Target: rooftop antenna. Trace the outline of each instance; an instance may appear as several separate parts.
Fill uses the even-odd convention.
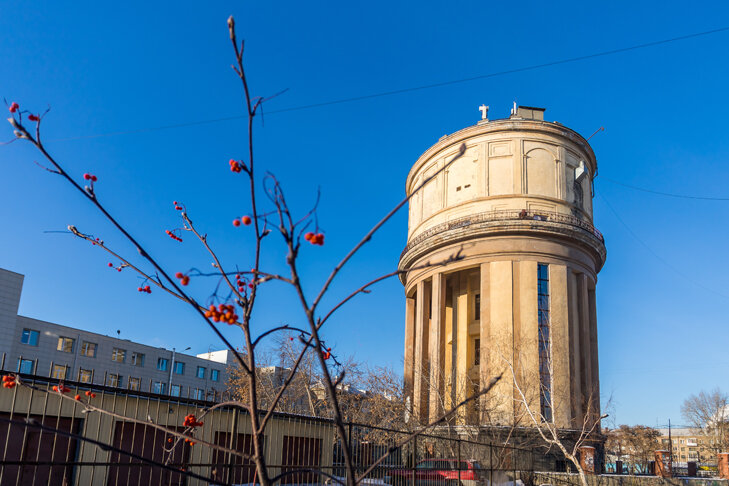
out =
[[[603,126],[602,125],[599,129],[594,132],[591,136],[586,139],[588,141],[595,135],[600,132],[605,130],[605,127]]]
[[[118,329],[117,331],[118,339],[120,339],[120,332],[122,332]]]
[[[515,99],[513,102],[513,106],[511,110],[511,116],[515,116],[517,112],[517,103]]]

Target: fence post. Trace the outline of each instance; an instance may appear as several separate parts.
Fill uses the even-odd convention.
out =
[[[356,468],[356,461],[352,447],[352,423],[351,420],[348,424],[348,434],[347,441],[350,455],[350,459],[351,457],[353,463],[353,467]],[[348,483],[355,480],[357,478],[348,478]]]
[[[460,486],[461,482],[461,466],[462,468],[461,461],[461,442],[460,437],[457,442],[457,448],[458,478],[458,483]]]
[[[411,486],[416,486],[416,471],[417,449],[417,440],[418,436],[416,434],[413,438],[412,458],[411,465]]]
[[[238,408],[233,406],[233,413],[231,423],[231,434],[229,444],[229,449],[236,449],[236,444],[238,425]],[[226,454],[227,458],[226,458],[229,463],[228,472],[228,482],[235,483],[234,470],[234,465],[236,458]]]

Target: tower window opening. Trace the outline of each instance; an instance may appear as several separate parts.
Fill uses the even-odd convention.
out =
[[[574,204],[580,208],[583,208],[584,201],[584,197],[582,185],[579,181],[574,181],[573,187],[574,199]]]
[[[476,338],[475,340],[474,347],[474,365],[476,366],[480,364],[480,338]]]
[[[474,305],[474,320],[478,321],[479,319],[480,321],[480,307],[481,299],[480,294],[475,294]]]
[[[552,422],[552,403],[551,399],[552,389],[550,326],[549,278],[549,268],[547,264],[538,264],[538,345],[539,367],[540,405],[540,412],[545,421]]]

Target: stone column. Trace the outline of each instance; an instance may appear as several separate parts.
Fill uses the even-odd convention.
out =
[[[429,339],[430,347],[429,351],[430,361],[430,404],[429,408],[430,414],[430,421],[434,421],[442,415],[443,411],[444,389],[443,378],[444,380],[444,352],[445,344],[444,340],[445,314],[445,300],[446,294],[445,275],[438,273],[432,277],[432,313],[430,325],[430,335]]]
[[[479,325],[480,347],[480,358],[479,369],[480,389],[483,389],[494,376],[491,376],[494,370],[490,365],[491,334],[490,301],[490,263],[485,263],[480,265],[480,321]],[[490,419],[488,411],[490,404],[491,392],[480,397],[480,425],[488,424]]]
[[[591,379],[593,394],[593,412],[598,418],[600,414],[600,396],[599,375],[598,352],[598,339],[596,309],[595,282],[592,279],[588,279],[588,302],[589,318],[590,340],[590,368],[592,375]],[[597,432],[601,431],[598,427]]]
[[[539,414],[541,410],[540,403],[539,344],[537,274],[537,261],[523,261],[514,263],[515,268],[514,291],[514,313],[516,369],[520,387],[526,398],[527,405],[532,412]],[[528,419],[526,410],[519,406],[516,411],[517,415]]]
[[[457,351],[455,355],[456,367],[455,385],[456,389],[456,403],[459,403],[467,398],[468,394],[468,376],[467,378],[468,367],[468,285],[466,272],[460,272],[457,277],[460,281],[458,292],[455,296],[456,318],[456,347]],[[468,406],[463,406],[457,412],[457,425],[465,425],[467,416]]]
[[[513,364],[515,359],[513,347],[513,263],[509,261],[496,261],[490,263],[490,335],[491,349],[489,353],[489,368],[494,376],[502,373],[502,377],[490,393],[490,411],[493,424],[511,425],[513,421],[513,396],[514,392],[513,377],[509,364]]]
[[[719,477],[723,479],[729,479],[729,453],[725,452],[721,452],[723,453],[718,453],[718,469]]]
[[[410,399],[410,412],[412,412],[413,396],[413,389],[414,353],[414,345],[415,339],[414,331],[416,298],[406,297],[405,339],[404,352],[404,391],[405,399]]]
[[[580,362],[582,373],[582,382],[581,384],[583,396],[583,413],[595,413],[594,404],[591,411],[587,409],[594,392],[594,386],[592,382],[592,359],[590,355],[591,342],[590,329],[588,286],[588,281],[585,274],[578,274],[577,279],[579,318],[580,344]]]
[[[571,411],[570,402],[569,338],[569,303],[567,297],[567,284],[568,268],[563,265],[550,265],[550,330],[552,373],[552,403],[554,423],[561,428],[569,428]]]
[[[427,395],[427,380],[428,376],[427,363],[428,339],[429,304],[426,281],[422,280],[417,283],[415,333],[414,371],[413,400],[413,409],[414,415],[420,423],[427,419],[428,396]]]
[[[573,428],[581,428],[583,421],[583,412],[582,371],[582,366],[580,362],[581,351],[580,342],[580,328],[578,281],[576,274],[572,271],[568,271],[568,287],[567,291],[569,306],[570,375],[571,379],[571,392],[570,396],[572,425]]]

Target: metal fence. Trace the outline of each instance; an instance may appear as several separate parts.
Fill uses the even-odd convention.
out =
[[[66,396],[77,395],[112,414],[86,411],[82,402],[65,399],[51,389],[60,384],[57,379],[21,374],[20,379],[28,385],[0,391],[0,485],[198,485],[248,484],[256,482],[256,469],[251,461],[211,447],[202,442],[224,447],[246,454],[253,453],[248,412],[233,406],[222,406],[207,415],[191,441],[174,444],[176,438],[154,426],[163,426],[182,432],[184,417],[216,404],[199,400],[71,382],[64,383],[70,390]],[[345,437],[340,437],[330,419],[278,413],[269,421],[264,440],[264,453],[271,477],[284,473],[280,484],[331,484],[346,478],[342,447],[345,440],[350,445],[357,477],[366,473],[365,484],[449,486],[527,482],[535,470],[553,470],[559,459],[553,455],[529,449],[468,439],[466,431],[443,427],[429,433],[410,437],[411,432],[347,423]],[[379,465],[373,466],[376,460],[389,453]]]

